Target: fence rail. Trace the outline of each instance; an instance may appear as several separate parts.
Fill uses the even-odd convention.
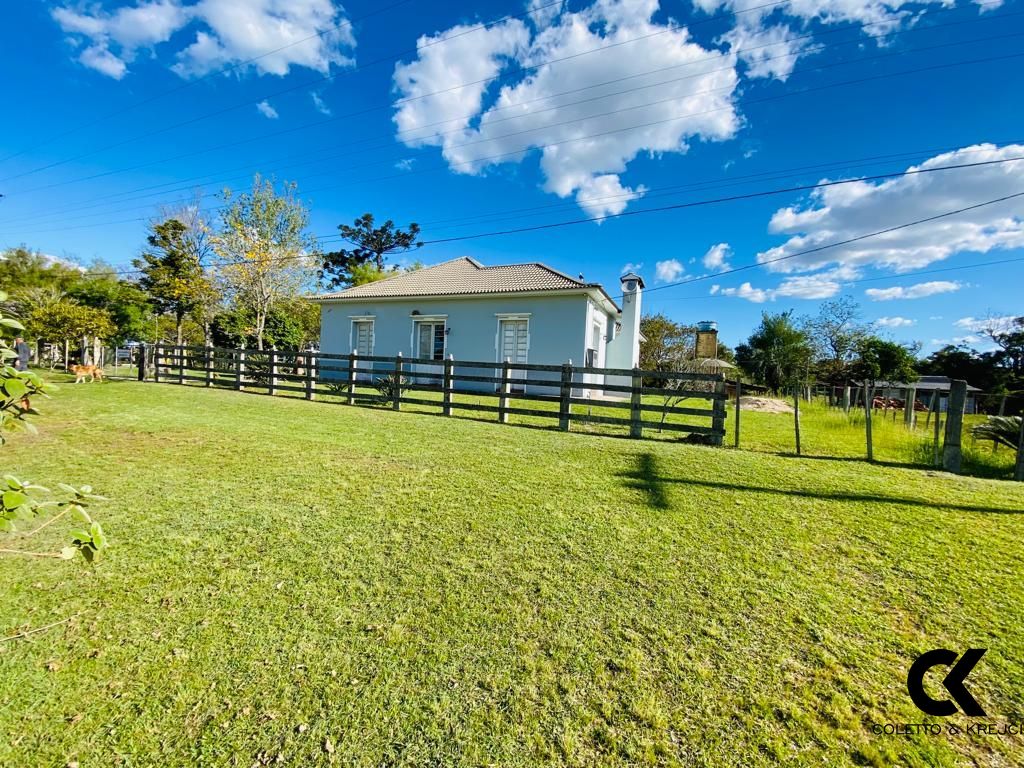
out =
[[[388,403],[396,411],[404,404],[437,408],[446,417],[458,412],[495,415],[499,422],[508,423],[511,415],[552,420],[559,429],[569,431],[574,422],[624,427],[635,438],[643,437],[645,429],[687,434],[714,445],[722,445],[725,432],[726,383],[723,374],[656,371],[564,365],[550,365],[441,359],[346,355],[306,351],[263,350],[157,344],[138,348],[138,379],[175,384],[304,396],[309,401],[323,395],[339,396],[347,405]],[[366,390],[389,378],[393,385],[382,393]],[[678,404],[689,399],[705,399],[707,407]],[[644,396],[659,396],[663,402],[643,402]],[[669,416],[686,417],[686,423],[667,420]],[[608,409],[608,414],[593,413],[593,409]],[[419,393],[432,393],[441,397],[432,399]]]

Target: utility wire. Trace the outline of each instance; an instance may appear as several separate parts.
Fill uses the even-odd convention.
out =
[[[562,0],[555,0],[544,5],[469,28],[458,33],[433,40],[393,55],[372,60],[365,64],[311,81],[292,86],[251,99],[126,139],[68,158],[0,179],[0,183],[24,177],[140,140],[171,131],[271,98],[314,86],[341,76],[355,73],[377,64],[396,61],[407,55],[417,54],[425,48],[434,46],[482,29],[486,29],[509,20],[526,16],[538,10],[561,4]],[[647,37],[685,27],[690,27],[720,19],[729,16],[745,14],[785,4],[790,0],[776,0],[770,3],[736,12],[731,11],[695,21],[685,25],[668,25]],[[621,41],[608,47],[631,41]]]
[[[851,60],[838,62],[800,70],[800,74],[811,71],[821,71],[839,66],[843,66],[908,54],[962,45],[967,45],[982,42],[989,42],[1010,37],[1020,37],[1023,33],[1012,33],[1007,35],[1001,35],[985,38],[980,38],[909,49]],[[519,120],[545,112],[609,98],[615,96],[658,87],[683,80],[704,76],[725,69],[732,69],[727,67],[668,80],[615,92],[603,94],[578,101],[553,106],[521,115],[516,115],[491,121],[488,125],[514,120]],[[73,206],[62,210],[37,214],[33,216],[22,217],[17,220],[19,224],[29,221],[45,220],[51,218],[60,218],[62,222],[68,220],[67,213],[90,208],[102,207],[106,204],[101,202],[77,208]],[[678,68],[687,64],[682,64],[638,74],[599,84],[564,92],[560,94],[554,94],[529,101],[545,100],[554,97],[620,81],[644,76],[668,69]],[[325,157],[308,160],[288,166],[293,168],[314,163],[321,163],[327,160],[358,154],[362,154],[367,150],[348,150],[342,153]],[[66,182],[37,187],[28,191],[35,191],[64,185],[121,172],[117,170],[100,173]],[[647,108],[659,104],[676,100],[672,98],[629,107],[622,111],[629,111]],[[136,210],[150,205],[139,204],[134,206],[108,211],[103,215],[109,215]],[[362,164],[356,167],[363,167],[382,164],[391,164],[395,158],[391,158]],[[686,96],[702,95],[725,89],[730,89],[734,86],[726,86],[722,88],[690,94]],[[592,115],[576,118],[572,122],[582,121],[609,114],[604,113],[597,115]],[[326,171],[306,176],[309,178],[321,175],[331,175],[337,171]],[[519,108],[528,101],[502,108],[498,108],[499,111],[515,108]],[[96,214],[91,213],[69,217],[73,219],[78,218],[87,218]],[[451,133],[458,133],[463,130],[459,128],[452,131],[447,131],[436,135],[445,135]],[[252,164],[247,164],[225,172],[250,168]],[[796,54],[789,53],[774,58],[790,57]],[[391,145],[390,139],[387,144],[372,148],[384,148]],[[214,193],[206,193],[199,197],[211,197]],[[452,121],[447,119],[434,125],[439,125]],[[275,174],[284,169],[274,169],[270,174]],[[843,45],[858,41],[847,41],[836,45]],[[543,130],[546,125],[529,130]],[[395,135],[401,135],[409,131],[400,131]],[[417,131],[431,126],[420,126]],[[120,202],[129,202],[130,198],[127,198]],[[302,157],[301,153],[291,157]],[[141,197],[148,197],[152,195],[145,195]],[[506,138],[503,136],[494,138]],[[460,120],[463,118],[454,118]]]
[[[898,274],[848,280],[837,280],[836,282],[845,286],[877,281],[892,280],[943,273],[1016,263],[1024,262],[1024,257],[997,260],[950,267],[914,271]],[[661,301],[675,301],[709,299],[719,299],[742,298],[727,294],[718,293],[689,296],[657,297]],[[652,290],[648,289],[645,294]]]
[[[230,73],[267,57],[347,27],[350,31],[355,23],[408,4],[414,0],[399,0],[389,5],[380,7],[358,17],[347,19],[326,29],[261,54],[209,72],[195,79],[186,81],[176,86],[135,102],[86,122],[8,155],[0,159],[2,163],[63,138],[166,97],[187,89],[216,76]]]
[[[406,103],[470,86],[490,82],[490,79],[483,79],[450,87],[443,90],[404,99],[310,123],[269,133],[256,137],[223,143],[210,147],[125,167],[92,174],[61,182],[57,182],[30,188],[15,194],[24,194],[51,189],[187,158],[209,152],[232,147],[341,120],[345,120],[371,112],[402,106]],[[526,104],[641,77],[672,69],[691,66],[723,58],[724,54],[716,52],[709,56],[603,82],[563,92],[540,97],[513,105],[491,108],[490,113],[518,108]],[[729,55],[736,55],[807,39],[845,31],[851,28],[861,29],[885,23],[883,22],[867,22],[833,29],[822,32],[800,35],[769,43],[730,50]],[[979,16],[947,23],[922,26],[917,26],[905,31],[904,35],[993,20],[999,20],[1012,16],[1024,14],[1024,10],[1019,12],[1002,13],[997,16]],[[535,70],[543,66],[591,53],[600,52],[613,46],[609,45],[568,56],[544,61],[523,69]],[[404,131],[399,131],[394,135],[399,136],[452,122],[475,118],[475,114],[440,121]],[[819,51],[863,42],[861,37],[819,47]],[[862,61],[913,52],[919,50],[929,50],[933,47],[916,48],[876,57],[865,57],[855,61]],[[945,47],[987,41],[989,37],[981,40],[965,41],[957,41],[934,47]],[[365,150],[358,150],[311,161],[318,162],[326,159],[353,154],[360,154]],[[767,58],[765,61],[802,55],[797,52]],[[921,15],[949,12],[953,8],[942,8],[926,12]],[[369,137],[349,144],[360,144],[381,140],[374,137]],[[886,39],[889,34],[865,35],[869,39]],[[520,70],[512,70],[501,74],[494,80],[503,79]],[[279,159],[308,156],[308,151],[297,155],[287,156]],[[388,135],[383,146],[390,146],[393,137]],[[250,163],[237,168],[239,170],[251,167]],[[209,174],[197,177],[191,177],[195,180],[206,178]],[[848,62],[839,62],[830,66],[839,66]],[[229,169],[218,173],[229,173],[236,169]],[[619,41],[614,45],[620,45],[628,41]],[[711,72],[694,74],[695,77]],[[561,106],[570,106],[575,103]]]
[[[721,198],[703,200],[656,208],[641,209],[607,216],[600,218],[620,218],[650,213],[684,209],[789,193],[882,179],[887,179],[975,167],[996,165],[1024,160],[1023,156],[1013,158],[932,168],[913,169],[898,173],[882,174],[854,179],[821,182],[817,184],[783,188]],[[971,210],[1022,196],[1023,192],[923,219],[918,220],[847,240],[810,249],[761,263],[740,267],[714,274],[666,284],[647,290],[647,294],[654,291],[746,270],[849,243],[945,217],[951,216]],[[599,219],[590,218],[514,230],[507,230],[497,234],[510,234],[514,232],[561,227]],[[424,241],[424,245],[435,245],[440,243],[484,237],[494,233],[482,233],[475,235],[431,241]],[[110,274],[132,274],[141,273],[139,269],[114,270]],[[220,262],[217,266],[227,266],[246,263],[245,260]],[[279,260],[290,260],[302,257],[286,256]]]
[[[645,295],[652,292],[717,278],[749,270],[838,247],[850,244],[922,224],[928,223],[1013,199],[1024,197],[1024,192],[1019,192],[954,210],[904,223],[872,232],[814,247],[771,259],[726,270],[711,274],[698,276],[668,283],[645,290]]]
[[[925,174],[944,171],[1003,164],[1024,160],[1024,155],[1009,158],[928,168],[914,168],[902,172],[878,174],[852,179],[824,181],[819,183],[793,186],[764,191],[754,192],[650,208],[645,208],[598,216],[581,218],[526,227],[492,231],[432,240],[424,240],[423,245],[434,245],[444,243],[472,240],[488,237],[501,236],[566,227],[580,224],[690,208],[806,191],[842,185]]]
[[[747,105],[776,100],[823,90],[830,88],[864,83],[881,79],[949,68],[962,65],[984,63],[991,61],[1023,57],[1024,53],[1001,56],[935,65],[921,68],[827,84],[743,102]],[[595,138],[662,124],[698,115],[721,111],[719,108],[697,113],[692,113],[625,127],[613,129],[583,136],[578,136],[542,145],[528,144],[513,151],[479,158],[468,162],[477,163],[520,154],[531,149],[543,149]],[[380,181],[407,176],[414,173],[443,171],[467,163],[452,163],[430,168],[357,181],[348,181],[343,186],[349,186],[354,183],[366,183],[372,181]],[[115,221],[39,230],[44,232],[67,231],[141,221],[148,221],[148,216]],[[594,217],[576,220],[569,223],[582,223],[588,221],[597,221],[621,215],[630,215],[631,211],[620,214],[610,215],[603,217]],[[466,239],[504,233],[499,232],[473,236],[442,239],[434,242],[446,242],[451,240]],[[306,195],[328,190],[335,189],[338,185],[329,186],[305,191]],[[520,131],[505,136],[515,135],[529,131]],[[211,210],[220,210],[225,206],[219,206]],[[536,228],[545,228],[553,225],[544,225]],[[528,231],[532,228],[510,231]],[[489,141],[505,137],[492,137]],[[728,108],[734,108],[731,103]],[[28,230],[29,235],[34,231]],[[592,115],[588,119],[596,117]]]

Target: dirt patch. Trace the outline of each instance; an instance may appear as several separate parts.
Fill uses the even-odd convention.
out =
[[[769,413],[783,413],[790,414],[794,411],[793,407],[784,401],[770,398],[749,396],[742,396],[740,399],[740,406],[742,410],[748,410]]]

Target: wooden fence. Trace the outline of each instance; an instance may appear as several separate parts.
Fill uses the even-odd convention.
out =
[[[138,377],[161,382],[299,396],[312,401],[321,395],[333,395],[349,405],[387,404],[396,411],[404,404],[435,407],[446,417],[459,410],[492,415],[503,424],[513,415],[553,420],[562,431],[569,431],[574,421],[624,427],[632,438],[643,437],[644,429],[685,433],[710,444],[721,445],[725,434],[726,381],[722,374],[653,371],[575,366],[570,361],[562,365],[545,365],[455,360],[452,356],[442,360],[416,358],[327,354],[321,352],[241,349],[157,344],[139,348]],[[382,378],[391,376],[403,383],[384,396],[373,389]],[[679,404],[689,399],[706,400],[704,408]],[[623,416],[594,414],[594,409],[622,412]],[[669,416],[687,416],[687,424],[668,420]],[[589,413],[579,413],[579,406],[588,406]]]

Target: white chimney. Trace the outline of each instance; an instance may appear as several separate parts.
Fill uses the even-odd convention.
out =
[[[645,284],[638,274],[631,272],[621,276],[622,297],[621,327],[609,349],[609,367],[632,368],[639,364],[640,346],[641,295]]]

